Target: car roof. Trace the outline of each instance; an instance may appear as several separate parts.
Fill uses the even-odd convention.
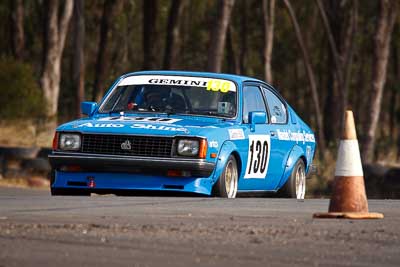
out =
[[[239,84],[243,82],[259,82],[270,85],[264,81],[254,78],[246,76],[231,74],[221,73],[203,72],[181,71],[170,71],[160,70],[156,70],[154,71],[143,71],[128,73],[123,76],[124,77],[135,75],[173,75],[200,77],[206,77],[220,79],[225,79],[234,81]]]

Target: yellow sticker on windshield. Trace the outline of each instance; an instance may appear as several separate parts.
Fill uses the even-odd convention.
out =
[[[207,90],[209,91],[227,93],[230,89],[230,83],[229,81],[215,80],[212,79],[207,82]]]

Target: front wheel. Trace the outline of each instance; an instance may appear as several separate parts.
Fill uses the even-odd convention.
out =
[[[282,196],[285,197],[291,198],[304,199],[306,190],[306,180],[305,165],[302,159],[299,159],[296,163],[289,178],[286,183],[281,190]]]
[[[214,186],[213,191],[213,195],[218,197],[227,198],[235,198],[237,193],[238,183],[238,171],[237,164],[236,160],[234,156],[230,155],[226,164],[223,172]]]

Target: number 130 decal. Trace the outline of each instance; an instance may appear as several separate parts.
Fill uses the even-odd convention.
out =
[[[249,144],[248,157],[246,171],[244,178],[265,178],[267,172],[270,154],[270,135],[249,135]]]

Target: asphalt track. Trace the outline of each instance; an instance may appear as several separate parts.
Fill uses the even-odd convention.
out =
[[[400,266],[400,200],[369,200],[370,211],[383,212],[386,217],[382,220],[366,220],[360,221],[350,220],[312,219],[312,213],[327,211],[328,200],[311,200],[299,201],[288,199],[258,198],[241,198],[232,200],[212,198],[186,197],[120,197],[112,196],[72,197],[50,197],[48,191],[38,190],[0,188],[0,266],[211,266]]]

